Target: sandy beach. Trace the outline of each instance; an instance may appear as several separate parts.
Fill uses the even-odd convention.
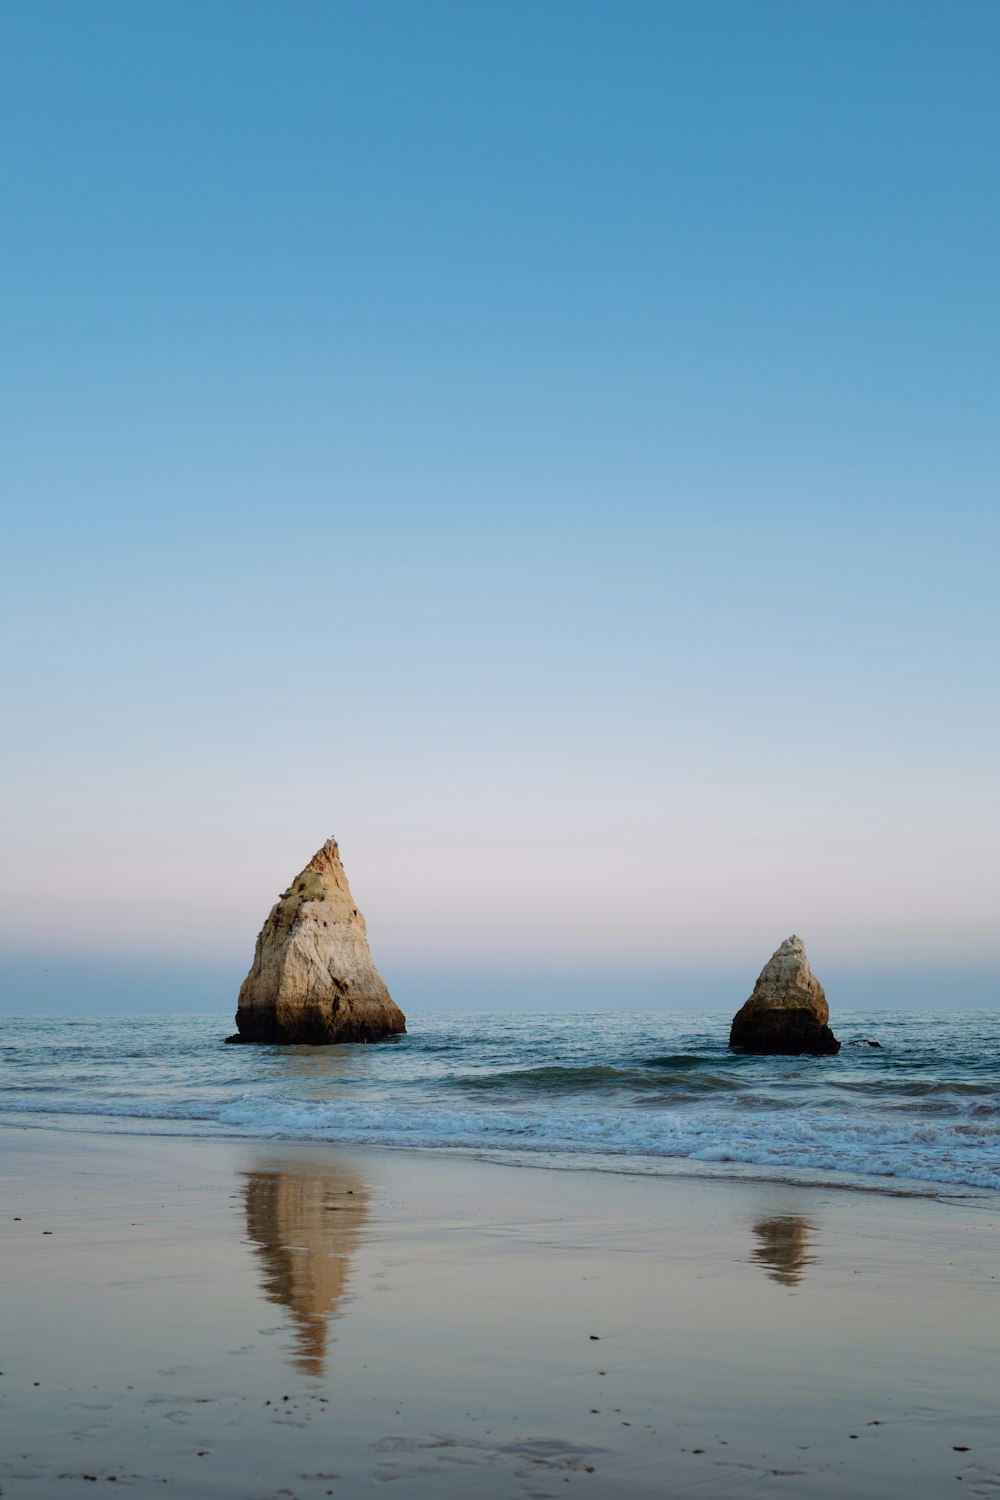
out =
[[[11,1129],[4,1131],[2,1219],[4,1307],[2,1492],[6,1496],[76,1496],[113,1483],[138,1495],[346,1497],[387,1487],[409,1496],[860,1496],[998,1493],[998,1203],[979,1197],[960,1202],[752,1182],[645,1178],[504,1166],[436,1153]]]

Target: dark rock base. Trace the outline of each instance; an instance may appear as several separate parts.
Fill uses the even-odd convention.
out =
[[[367,1021],[358,1016],[337,1016],[327,1020],[321,1017],[298,1019],[293,1032],[281,1025],[274,1015],[254,1011],[238,1011],[236,1016],[237,1032],[226,1038],[227,1043],[267,1045],[330,1045],[354,1043],[376,1043],[405,1032],[405,1025],[400,1014],[400,1024],[391,1026],[373,1019]]]
[[[733,1021],[729,1041],[730,1048],[761,1055],[830,1055],[839,1052],[841,1044],[828,1025],[820,1025],[809,1010],[782,1009],[745,1016],[740,1012]]]

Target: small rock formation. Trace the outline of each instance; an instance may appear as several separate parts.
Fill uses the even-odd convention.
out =
[[[350,1042],[375,1042],[405,1030],[405,1017],[392,1000],[371,959],[363,916],[355,905],[334,838],[329,838],[272,909],[258,937],[252,966],[240,990],[236,1018],[237,1034],[227,1039],[232,1042],[319,1044]]]
[[[829,1028],[829,1010],[823,989],[811,971],[802,940],[793,935],[782,943],[760,973],[752,994],[733,1019],[729,1046],[758,1054],[830,1054],[840,1051],[840,1043]]]

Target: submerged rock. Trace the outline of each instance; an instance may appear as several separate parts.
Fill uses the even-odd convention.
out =
[[[734,1018],[729,1039],[729,1046],[758,1054],[830,1054],[840,1051],[840,1044],[828,1026],[829,1010],[823,989],[811,971],[802,940],[793,935],[782,943],[760,973],[752,994]]]
[[[253,963],[239,993],[234,1042],[318,1044],[349,1042],[375,1042],[405,1030],[405,1017],[391,999],[370,955],[364,919],[354,902],[334,838],[327,841],[274,905],[257,939]]]

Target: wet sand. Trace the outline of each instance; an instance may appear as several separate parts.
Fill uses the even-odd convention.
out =
[[[0,1231],[3,1272],[0,1483],[4,1497],[75,1497],[114,1486],[136,1495],[229,1497],[398,1495],[436,1497],[772,1497],[1000,1495],[1000,1202],[979,1196],[963,1202],[720,1180],[642,1178],[502,1166],[431,1153],[4,1129]]]

